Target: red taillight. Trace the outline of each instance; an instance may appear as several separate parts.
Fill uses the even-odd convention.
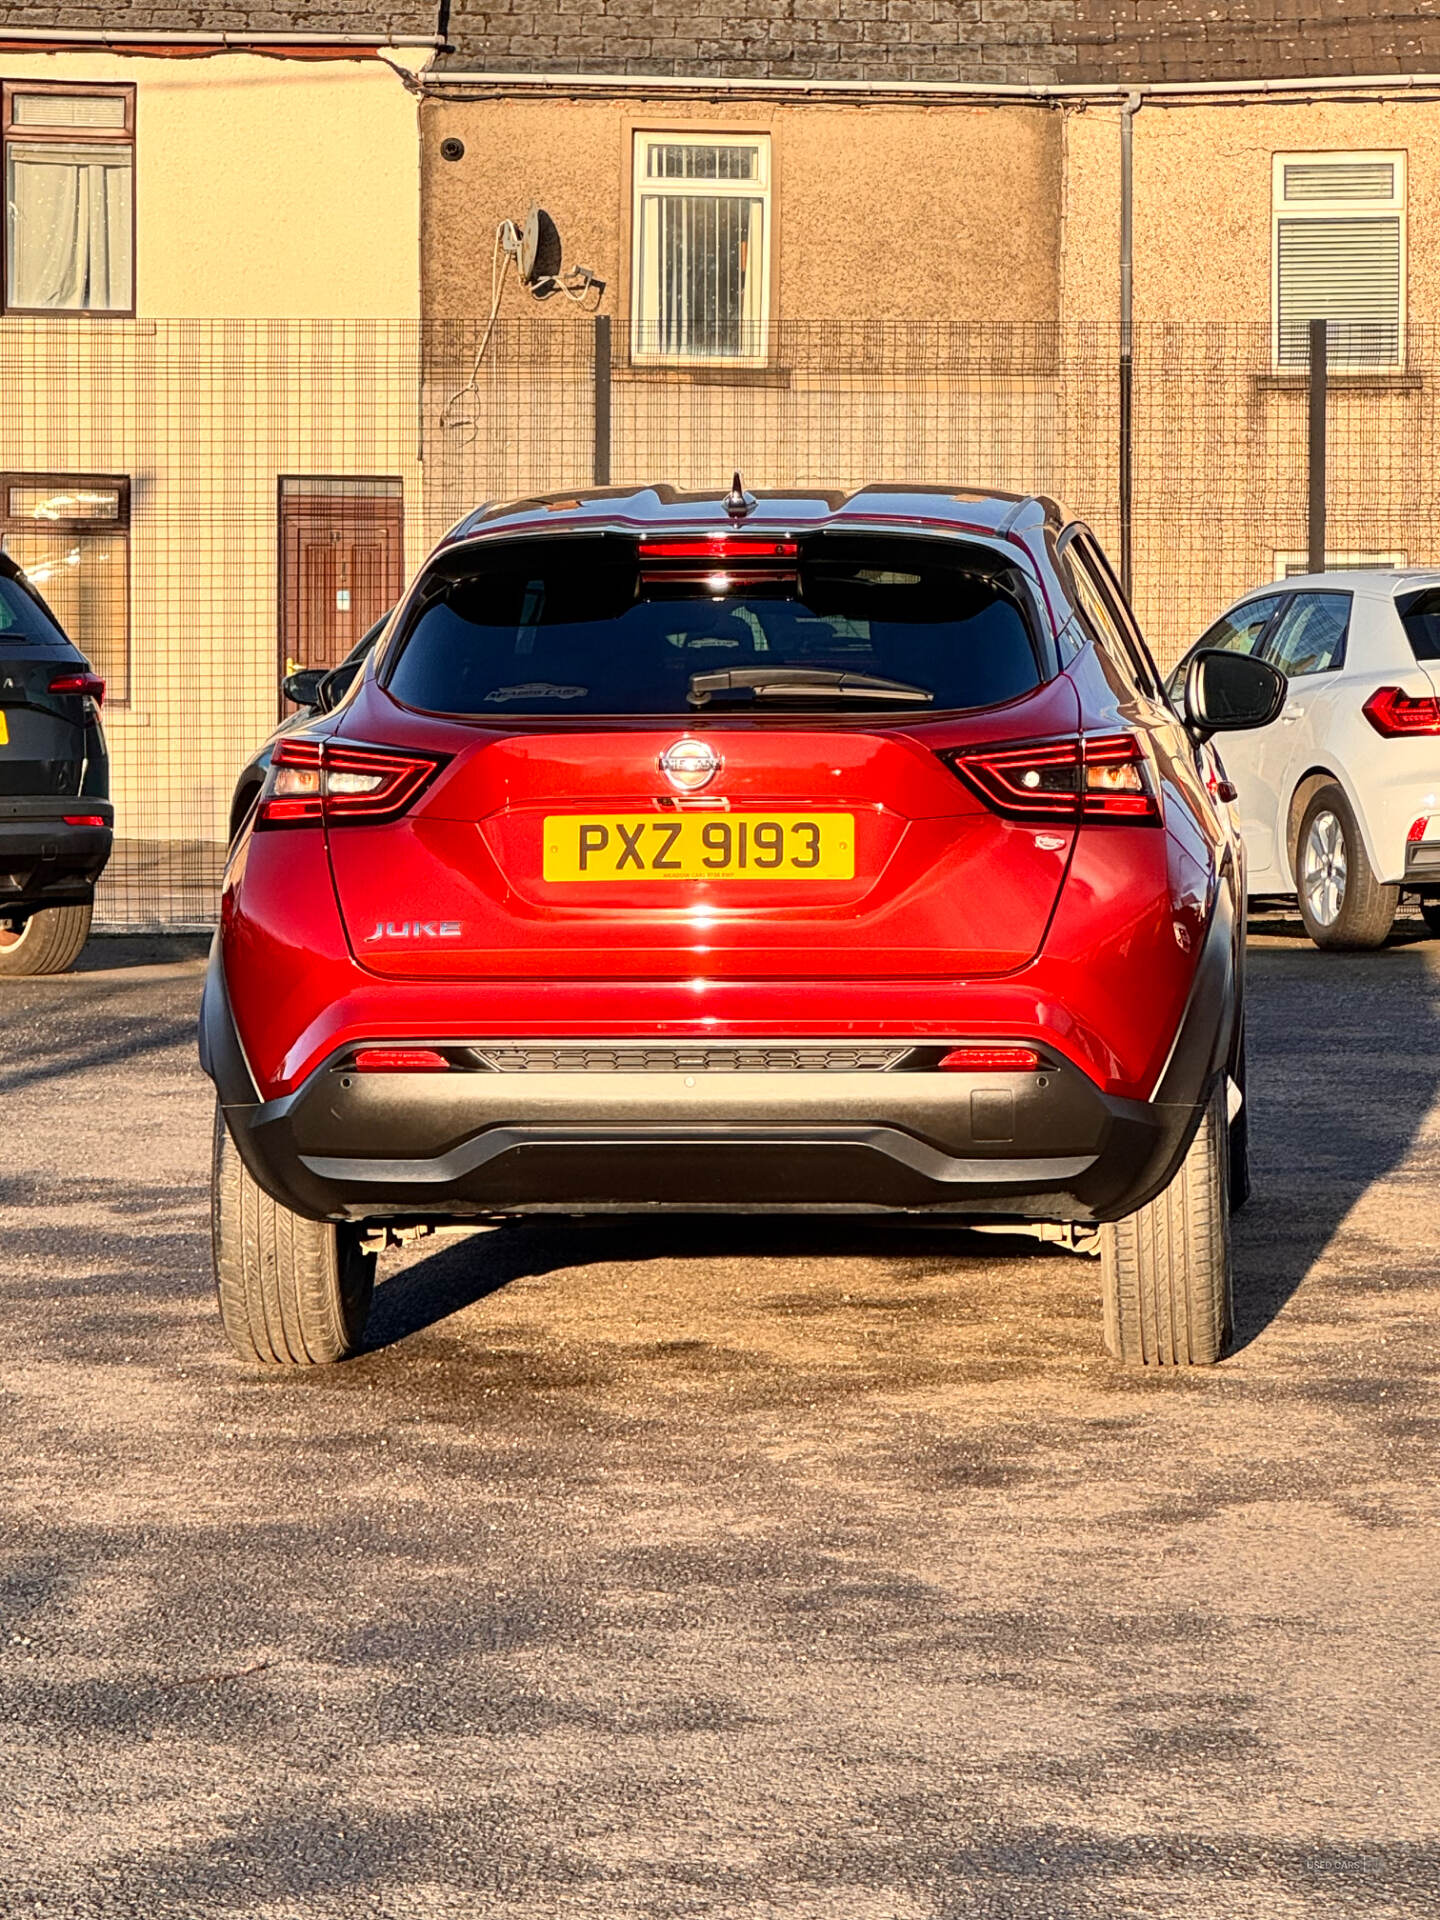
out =
[[[54,693],[64,693],[87,696],[95,701],[97,705],[103,703],[106,683],[103,677],[87,672],[61,674],[49,681],[49,692]]]
[[[789,584],[798,577],[799,544],[794,540],[718,535],[711,537],[659,539],[639,542],[639,562],[642,581],[648,585],[701,586],[718,595],[748,586]]]
[[[305,738],[287,738],[278,742],[254,818],[257,828],[324,822],[328,825],[381,823],[401,816],[444,763],[440,757]]]
[[[955,1048],[946,1053],[938,1063],[939,1070],[973,1072],[1030,1071],[1040,1067],[1040,1057],[1034,1049],[1023,1047],[976,1047]]]
[[[103,828],[107,823],[103,817],[98,815],[63,816],[64,823],[71,826]]]
[[[1083,814],[1089,817],[1159,820],[1159,811],[1145,753],[1135,736],[1119,735],[1102,738],[1087,738],[1084,743]]]
[[[1362,711],[1374,729],[1384,737],[1422,736],[1440,734],[1440,701],[1433,696],[1411,697],[1398,687],[1388,686],[1379,689],[1365,702]]]
[[[1406,838],[1407,844],[1417,844],[1422,842],[1427,838],[1430,822],[1430,816],[1420,816],[1415,819],[1408,830]]]
[[[418,1048],[371,1048],[360,1050],[355,1054],[353,1064],[356,1070],[363,1072],[432,1072],[449,1070],[449,1063],[443,1054],[430,1049]]]
[[[993,749],[965,749],[941,755],[998,812],[1019,819],[1073,823],[1082,819],[1122,820],[1138,824],[1158,823],[1160,816],[1153,778],[1144,749],[1135,737],[1129,734],[1048,741]]]

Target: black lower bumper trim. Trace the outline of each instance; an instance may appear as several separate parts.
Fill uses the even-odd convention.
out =
[[[46,800],[44,812],[33,802],[8,801],[0,811],[0,918],[11,910],[88,903],[108,861],[112,849],[111,803],[65,796],[64,813],[97,816],[108,823],[98,827],[69,825],[54,798]]]
[[[1194,1126],[1193,1107],[1126,1101],[1104,1095],[1075,1067],[1053,1065],[1031,1074],[768,1074],[717,1076],[702,1087],[680,1075],[357,1074],[339,1066],[323,1068],[287,1100],[226,1105],[226,1122],[259,1184],[298,1213],[330,1219],[457,1218],[556,1210],[576,1212],[663,1207],[758,1210],[787,1207],[989,1215],[1076,1222],[1118,1217],[1166,1181]]]

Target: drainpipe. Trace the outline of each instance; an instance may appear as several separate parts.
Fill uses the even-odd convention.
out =
[[[1121,152],[1119,406],[1119,473],[1120,573],[1122,586],[1128,598],[1132,590],[1133,449],[1133,122],[1143,103],[1143,95],[1135,90],[1127,96],[1120,109]]]

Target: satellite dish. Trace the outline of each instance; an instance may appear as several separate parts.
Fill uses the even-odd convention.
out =
[[[527,216],[520,242],[517,264],[521,284],[533,290],[553,291],[547,283],[553,283],[559,276],[562,259],[562,243],[554,221],[543,208],[533,205]]]

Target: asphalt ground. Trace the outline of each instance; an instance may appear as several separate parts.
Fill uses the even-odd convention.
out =
[[[0,985],[0,1913],[13,1917],[724,1916],[758,1920],[919,1920],[920,1916],[1432,1917],[1440,1908],[1437,1406],[1440,944],[1410,938],[1373,957],[1322,956],[1280,930],[1252,942],[1250,1037],[1257,1198],[1236,1226],[1239,1350],[1213,1373],[1156,1378],[1117,1372],[1101,1351],[1094,1263],[966,1233],[765,1221],[517,1228],[429,1244],[382,1262],[370,1353],[306,1378],[263,1377],[229,1357],[212,1307],[206,1233],[210,1094],[193,1061],[199,943],[95,941],[73,977]]]

